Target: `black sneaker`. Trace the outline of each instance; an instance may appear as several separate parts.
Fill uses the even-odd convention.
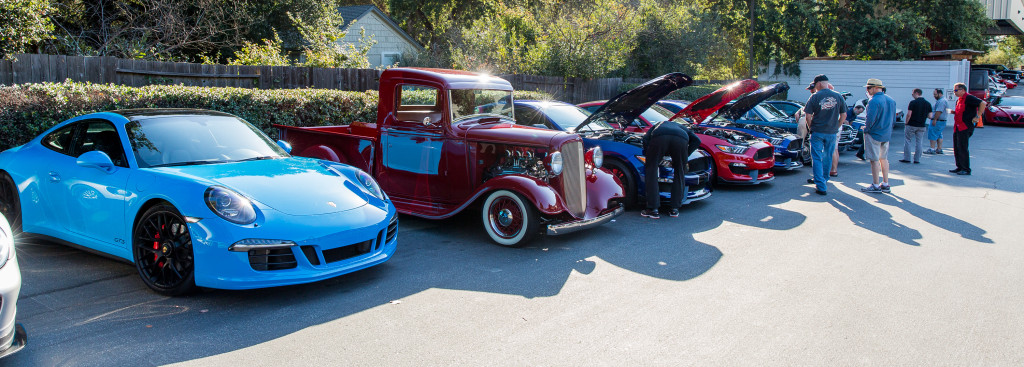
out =
[[[955,173],[958,175],[971,175],[971,173],[970,171],[962,170]]]
[[[656,209],[644,209],[640,212],[642,216],[654,219],[659,219],[660,217],[659,211]]]
[[[900,160],[899,161],[899,162],[906,163],[911,163],[911,161],[902,159]]]
[[[809,184],[814,184],[815,182],[813,178],[808,178],[806,182]]]
[[[956,169],[949,170],[950,173],[958,173],[962,171],[958,168]]]
[[[679,211],[676,209],[670,209],[668,213],[670,217],[678,217],[679,215]]]
[[[827,195],[827,192],[823,190],[820,190],[816,189],[815,192],[816,194],[824,196],[825,195]]]

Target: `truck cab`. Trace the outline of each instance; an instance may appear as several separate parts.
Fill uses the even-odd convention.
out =
[[[479,208],[486,232],[497,244],[518,247],[538,233],[554,235],[577,231],[605,223],[622,213],[623,190],[616,178],[602,168],[603,155],[600,149],[584,150],[582,139],[578,135],[515,124],[511,84],[502,79],[482,74],[453,70],[410,68],[391,68],[381,74],[377,119],[374,124],[354,123],[350,125],[306,128],[278,126],[282,138],[292,146],[294,154],[350,164],[371,173],[401,213],[432,219],[448,218],[468,208]]]

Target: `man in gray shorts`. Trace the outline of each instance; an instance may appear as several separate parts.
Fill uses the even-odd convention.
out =
[[[871,163],[872,175],[873,180],[871,185],[861,190],[863,192],[878,193],[891,191],[888,178],[889,174],[889,163],[887,158],[896,112],[896,105],[894,100],[883,92],[884,84],[878,79],[868,79],[866,86],[867,92],[871,97],[867,107],[867,113],[864,130],[865,130],[864,138],[865,156]],[[881,182],[878,180],[881,172]]]

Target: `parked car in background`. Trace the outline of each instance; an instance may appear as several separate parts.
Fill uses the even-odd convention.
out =
[[[1006,96],[1002,97],[997,97],[993,99],[992,104],[988,106],[984,114],[984,124],[993,124],[1016,125],[1024,126],[1024,97],[1012,96]]]
[[[501,78],[458,70],[410,68],[391,68],[382,72],[376,123],[355,122],[345,126],[300,127],[276,126],[298,155],[351,164],[364,170],[377,179],[399,212],[430,219],[449,218],[470,207],[480,211],[483,227],[493,242],[503,246],[521,246],[538,234],[559,235],[587,229],[606,223],[622,213],[623,189],[612,174],[602,168],[603,153],[599,148],[586,149],[580,135],[515,124],[511,83]]]
[[[742,132],[771,143],[774,150],[774,170],[794,170],[803,166],[805,160],[801,153],[803,146],[803,139],[785,129],[753,123],[749,123],[740,116],[748,116],[751,110],[760,107],[765,107],[769,110],[782,113],[769,105],[763,103],[766,99],[790,89],[786,83],[777,83],[743,95],[721,108],[716,116],[701,122],[698,126],[712,127]],[[806,158],[809,164],[809,153]],[[673,116],[674,119],[682,116]]]
[[[771,144],[745,133],[716,128],[691,126],[691,130],[696,133],[701,142],[701,149],[710,155],[713,161],[713,182],[733,184],[756,184],[774,179],[774,158]],[[755,81],[749,80],[731,84],[700,98],[687,106],[680,112],[691,121],[703,119],[714,113],[729,101],[759,86]],[[656,123],[669,120],[674,114],[661,107],[654,105],[629,122],[624,124],[619,128],[626,131],[645,132]],[[598,101],[585,103],[580,105],[586,109],[596,110],[604,102]]]
[[[56,238],[133,263],[142,281],[156,293],[173,296],[187,293],[197,286],[226,289],[245,289],[307,283],[348,273],[385,262],[396,251],[397,213],[390,200],[368,174],[351,166],[290,156],[285,149],[239,117],[214,111],[173,109],[141,109],[95,113],[73,118],[54,126],[30,142],[0,153],[1,206],[15,216],[15,230]]]
[[[656,105],[661,107],[673,114],[677,113],[688,106],[692,101],[680,100],[660,100],[656,102]]]
[[[27,335],[23,326],[16,323],[17,303],[21,285],[21,276],[14,245],[15,233],[5,216],[0,213],[0,358],[10,355],[24,348],[27,342]]]
[[[621,125],[625,121],[633,121],[644,111],[648,110],[655,100],[687,84],[688,77],[682,74],[674,73],[654,79],[614,98],[603,108],[594,113],[568,103],[553,101],[520,100],[515,102],[515,114],[518,124],[577,133],[583,138],[584,145],[589,149],[599,149],[604,153],[603,166],[615,175],[623,186],[627,205],[642,202],[647,195],[646,188],[645,166],[649,162],[659,165],[659,194],[663,202],[669,202],[671,190],[670,184],[679,177],[672,168],[670,158],[649,159],[643,155],[642,132],[625,132]],[[683,175],[685,195],[683,204],[705,199],[711,196],[709,184],[712,174],[710,156],[699,149],[688,157],[688,171]]]

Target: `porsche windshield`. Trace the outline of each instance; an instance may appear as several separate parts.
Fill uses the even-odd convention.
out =
[[[144,118],[128,123],[126,127],[131,145],[140,168],[222,163],[288,157],[287,153],[260,131],[246,122],[235,117],[225,116],[190,115],[167,116]]]
[[[514,121],[512,102],[512,92],[503,90],[458,89],[454,89],[450,91],[450,99],[452,118],[452,122],[456,122],[464,119],[478,117],[500,117]]]

